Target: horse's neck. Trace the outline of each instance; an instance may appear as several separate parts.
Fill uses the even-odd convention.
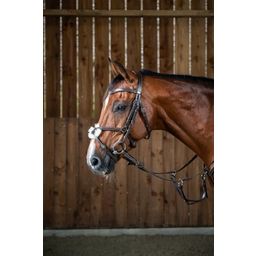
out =
[[[206,164],[210,164],[213,159],[213,91],[205,87],[191,84],[184,81],[178,81],[155,78],[150,78],[145,81],[149,90],[154,111],[152,126],[155,131],[160,129],[169,131],[171,133],[199,155]]]

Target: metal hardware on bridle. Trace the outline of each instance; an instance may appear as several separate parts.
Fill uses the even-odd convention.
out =
[[[118,155],[122,155],[126,150],[126,144],[121,141],[118,141],[112,146],[113,154]],[[120,148],[117,147],[119,146]]]
[[[176,174],[180,172],[197,158],[197,155],[194,155],[187,163],[177,170],[175,170],[167,172],[157,172],[151,171],[145,168],[143,163],[142,163],[137,160],[126,151],[123,157],[127,160],[128,164],[129,165],[133,165],[137,167],[138,169],[151,175],[157,178],[167,181],[171,181],[174,185],[177,191],[184,201],[189,205],[200,202],[206,198],[208,197],[207,190],[206,181],[206,177],[208,176],[212,178],[213,172],[213,168],[209,169],[208,167],[204,166],[203,171],[191,177],[182,178],[178,178],[177,179]],[[201,183],[201,188],[202,192],[199,199],[191,199],[186,196],[183,189],[184,183],[190,180],[199,175],[200,175]],[[170,175],[170,177],[169,178],[162,175]],[[212,162],[210,166],[214,163]]]
[[[145,168],[144,165],[128,153],[126,149],[126,139],[130,140],[130,145],[135,143],[130,134],[131,128],[135,120],[137,113],[139,113],[142,119],[146,129],[147,133],[146,137],[148,140],[151,131],[147,117],[146,112],[141,102],[142,86],[142,74],[140,71],[138,74],[138,84],[137,89],[125,88],[119,88],[115,89],[109,93],[111,95],[119,92],[123,92],[132,93],[136,95],[133,101],[132,106],[129,113],[125,123],[123,127],[119,128],[109,127],[102,127],[98,124],[96,124],[88,130],[88,138],[97,140],[102,148],[105,149],[107,154],[116,162],[118,161],[121,156],[126,159],[129,165],[134,165],[140,170],[160,179],[172,182],[176,188],[177,191],[184,201],[189,205],[200,202],[209,196],[207,194],[206,177],[208,176],[213,179],[213,167],[209,168],[205,166],[201,172],[191,177],[181,178],[177,178],[176,175],[196,159],[197,155],[193,156],[187,163],[177,170],[173,170],[168,172],[157,172],[151,171]],[[199,199],[191,199],[187,198],[183,190],[184,182],[191,180],[195,177],[200,175],[201,182],[201,188],[202,192]],[[100,134],[105,131],[118,132],[122,134],[122,138],[117,141],[109,148],[100,140]],[[162,175],[169,175],[169,178],[164,176]],[[213,162],[209,165],[212,166]]]

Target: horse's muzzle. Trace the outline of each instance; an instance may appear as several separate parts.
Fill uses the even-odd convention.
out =
[[[102,176],[104,176],[111,173],[114,169],[117,159],[113,158],[110,154],[107,153],[107,151],[103,152],[97,152],[95,149],[95,145],[93,141],[91,141],[87,154],[87,164],[91,171],[95,174]]]

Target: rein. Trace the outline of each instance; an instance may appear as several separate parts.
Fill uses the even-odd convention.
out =
[[[128,165],[134,165],[140,170],[149,174],[159,179],[172,182],[176,188],[177,191],[184,201],[189,205],[199,202],[203,200],[208,197],[207,190],[206,181],[206,177],[208,176],[213,179],[213,167],[211,168],[204,166],[203,170],[195,175],[190,177],[181,178],[177,178],[176,175],[180,172],[197,158],[197,155],[193,156],[190,160],[179,169],[166,172],[155,172],[146,168],[143,163],[139,161],[127,152],[127,147],[125,142],[127,138],[132,146],[134,145],[134,141],[130,135],[130,131],[135,119],[138,112],[142,119],[146,129],[147,133],[146,139],[149,139],[150,135],[150,128],[146,113],[144,108],[141,102],[142,86],[142,74],[140,71],[138,74],[138,84],[137,89],[125,88],[118,88],[110,91],[110,95],[120,92],[124,92],[136,94],[132,104],[129,114],[123,127],[119,128],[111,127],[102,127],[98,124],[96,124],[88,130],[88,137],[91,139],[95,139],[100,143],[101,148],[105,149],[107,154],[111,158],[116,162],[120,159],[121,155],[128,163]],[[202,191],[199,199],[189,199],[185,194],[183,190],[184,182],[191,180],[195,177],[200,175],[201,182],[201,187],[200,191]],[[100,138],[101,133],[105,131],[118,132],[122,134],[122,137],[116,142],[110,148],[103,143]],[[209,165],[212,166],[213,162]]]
[[[123,157],[127,160],[128,164],[129,165],[133,165],[137,167],[138,169],[155,177],[162,180],[169,181],[173,183],[177,191],[184,201],[189,205],[200,202],[206,198],[208,197],[206,182],[206,177],[208,176],[212,178],[213,180],[213,172],[214,168],[210,168],[210,170],[205,164],[203,170],[195,175],[190,177],[181,178],[177,178],[175,175],[181,171],[190,164],[197,158],[197,155],[195,155],[185,164],[180,168],[178,170],[174,170],[166,172],[155,172],[146,168],[145,168],[144,164],[140,162],[137,160],[126,151]],[[199,199],[191,199],[186,196],[183,189],[184,183],[200,175],[201,183],[201,187],[200,191],[202,191],[202,192]],[[162,175],[169,175],[169,178],[165,176]],[[213,162],[210,164],[213,165]]]

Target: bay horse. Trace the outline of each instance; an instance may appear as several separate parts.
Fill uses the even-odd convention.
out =
[[[197,77],[185,75],[163,74],[145,70],[137,72],[125,69],[122,64],[109,59],[109,61],[114,78],[108,87],[103,100],[103,105],[98,123],[89,129],[88,135],[91,140],[89,146],[87,154],[87,163],[91,171],[95,174],[105,176],[113,172],[116,162],[122,157],[140,169],[160,178],[173,181],[178,191],[186,202],[191,204],[203,200],[207,195],[205,181],[206,176],[213,177],[214,141],[214,83],[213,79],[202,77]],[[205,165],[203,172],[201,174],[203,193],[200,200],[193,200],[187,199],[183,192],[182,187],[183,183],[186,179],[176,180],[176,173],[188,165],[196,156],[181,168],[175,171],[158,173],[160,172],[148,171],[143,165],[128,153],[130,149],[136,146],[136,142],[144,138],[149,138],[152,130],[164,130],[169,132],[185,144],[201,158]],[[171,178],[164,178],[159,174],[168,174]]]

